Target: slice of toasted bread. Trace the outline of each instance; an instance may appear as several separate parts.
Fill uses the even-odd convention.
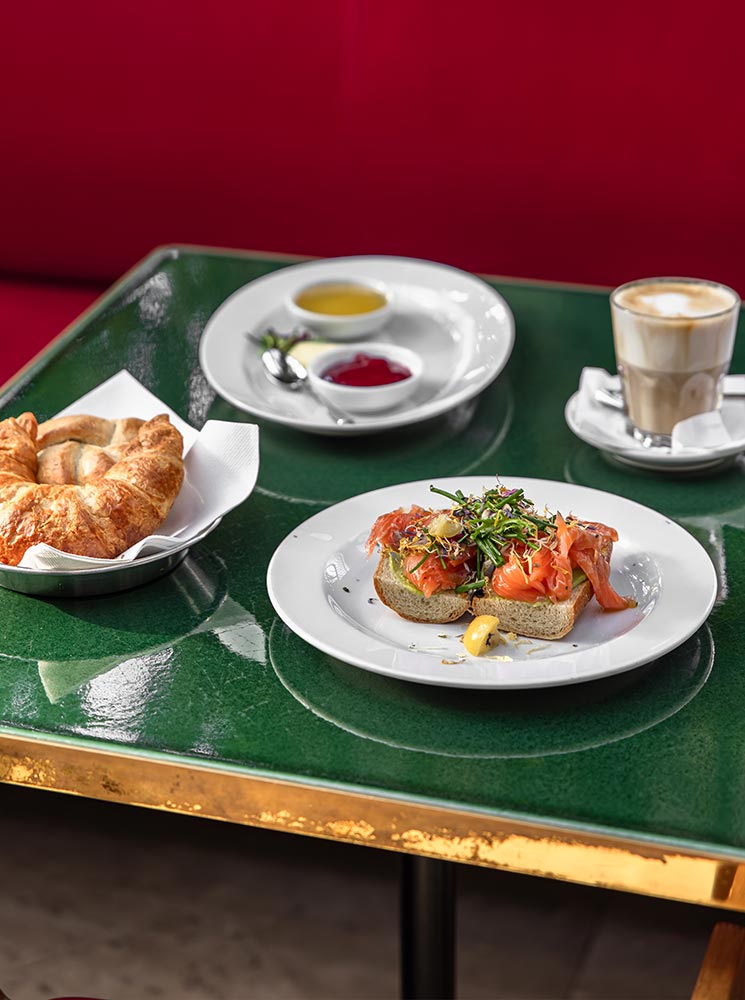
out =
[[[488,582],[481,596],[473,597],[471,609],[474,615],[493,615],[500,619],[500,630],[540,639],[552,640],[562,638],[571,631],[580,615],[593,596],[592,584],[586,578],[573,587],[570,597],[563,601],[553,602],[547,598],[529,602],[503,598],[495,594]],[[606,562],[610,563],[613,545],[609,538],[602,543],[601,553]]]
[[[513,632],[528,637],[549,640],[560,639],[569,633],[593,595],[592,585],[586,578],[573,587],[570,597],[564,601],[553,602],[547,598],[529,602],[504,598],[495,594],[488,582],[478,596],[452,591],[444,591],[427,598],[410,583],[392,561],[399,557],[390,552],[382,552],[373,579],[380,600],[402,618],[415,622],[447,623],[456,620],[469,611],[475,616],[492,615],[498,617],[500,631]],[[613,544],[609,541],[603,546],[603,556],[609,563]]]
[[[438,593],[427,598],[411,584],[407,583],[400,572],[395,572],[391,559],[398,558],[387,552],[382,552],[373,579],[376,591],[381,601],[403,618],[413,622],[430,623],[445,623],[457,620],[469,610],[470,598],[468,593],[457,593],[451,590]]]
[[[568,599],[555,603],[546,598],[531,603],[517,600],[503,598],[495,594],[488,584],[483,596],[473,598],[471,609],[474,615],[493,615],[499,618],[499,631],[512,632],[534,638],[552,640],[562,638],[570,632],[581,613],[593,595],[593,590],[590,581],[586,580],[574,587]]]

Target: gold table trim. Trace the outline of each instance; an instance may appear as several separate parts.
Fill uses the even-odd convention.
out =
[[[272,779],[214,765],[201,766],[14,736],[1,736],[0,741],[0,781],[98,799],[446,860],[745,912],[745,861],[735,856],[696,851],[671,844],[662,847],[642,839],[624,838],[547,823],[523,821],[491,814],[442,807],[388,797]]]

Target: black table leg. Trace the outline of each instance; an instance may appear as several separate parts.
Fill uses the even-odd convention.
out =
[[[455,863],[403,854],[401,880],[401,1000],[453,1000],[455,985]]]

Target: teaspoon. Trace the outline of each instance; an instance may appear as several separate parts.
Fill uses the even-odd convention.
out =
[[[261,360],[267,375],[273,380],[292,390],[304,388],[325,408],[336,424],[340,426],[354,424],[355,420],[348,414],[320,398],[310,385],[307,370],[300,361],[275,347],[268,349],[262,353]]]

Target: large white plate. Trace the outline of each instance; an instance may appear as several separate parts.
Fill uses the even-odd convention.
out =
[[[589,488],[546,480],[501,478],[506,488],[523,487],[535,505],[607,523],[620,532],[612,557],[611,583],[621,594],[635,596],[639,607],[621,612],[604,613],[593,599],[567,637],[557,641],[524,640],[498,647],[497,654],[512,657],[506,662],[480,657],[466,657],[461,638],[468,618],[444,626],[406,622],[376,599],[372,578],[378,556],[365,557],[365,542],[376,516],[403,505],[440,506],[439,498],[429,490],[430,480],[393,486],[363,494],[325,509],[294,529],[275,551],[268,569],[267,589],[278,616],[296,633],[317,648],[351,664],[396,678],[431,684],[471,688],[524,688],[562,685],[608,676],[646,664],[680,645],[700,627],[711,611],[718,590],[714,565],[700,544],[682,527],[661,514],[629,500]],[[451,492],[480,493],[484,486],[495,485],[485,477],[436,480],[436,485]]]
[[[208,321],[201,340],[199,358],[206,377],[217,392],[237,408],[278,423],[322,434],[358,434],[389,429],[421,421],[448,411],[483,390],[506,365],[514,340],[514,321],[507,304],[491,287],[472,275],[450,267],[412,259],[389,257],[349,257],[310,262],[291,266],[249,283],[226,300]],[[263,334],[270,326],[283,333],[291,330],[294,322],[282,303],[288,294],[309,281],[336,278],[373,278],[389,284],[396,302],[393,316],[378,333],[364,336],[364,340],[396,343],[417,351],[425,361],[424,377],[413,398],[395,409],[381,414],[359,417],[354,424],[338,426],[306,391],[294,392],[268,380],[261,365],[259,348],[248,337]]]

